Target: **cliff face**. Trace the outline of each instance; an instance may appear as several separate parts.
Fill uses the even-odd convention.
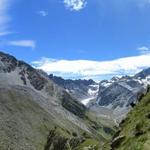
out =
[[[150,148],[150,91],[148,91],[148,92],[144,97],[140,99],[136,107],[135,105],[134,107],[128,115],[126,119],[122,121],[121,125],[120,123],[120,128],[118,132],[115,135],[112,142],[112,150],[149,150]]]

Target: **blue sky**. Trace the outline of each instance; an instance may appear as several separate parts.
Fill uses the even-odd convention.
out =
[[[150,66],[149,60],[150,58],[150,0],[81,0],[6,0],[0,0],[0,50],[14,55],[19,59],[26,61],[36,67],[44,70],[49,73],[53,73],[67,78],[89,78],[98,79],[109,78],[115,75],[134,74],[142,69]]]

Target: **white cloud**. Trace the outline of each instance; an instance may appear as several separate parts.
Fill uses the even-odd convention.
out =
[[[48,16],[48,12],[43,10],[42,10],[38,12],[39,15],[44,17]]]
[[[64,2],[65,6],[71,10],[79,11],[79,10],[83,9],[86,5],[87,4],[86,0],[64,0]]]
[[[95,77],[99,77],[99,79],[103,76],[111,76],[109,77],[116,75],[132,75],[142,70],[143,68],[150,67],[150,54],[148,55],[144,55],[131,57],[127,57],[114,60],[106,61],[101,61],[81,60],[57,60],[46,58],[41,58],[41,60],[32,62],[33,66],[39,69],[41,69],[48,73],[53,73],[56,75],[62,76],[66,78],[74,78],[78,77],[83,78],[91,78],[95,79]]]
[[[12,33],[14,32],[5,31],[1,30],[0,32],[0,36],[4,36]]]
[[[10,0],[0,0],[0,36],[6,35],[10,33],[11,32],[6,31],[8,30],[8,26],[10,26],[8,24],[10,20],[10,18],[8,14],[7,14],[9,7],[9,6],[11,2]]]
[[[29,47],[33,49],[37,46],[36,45],[35,41],[31,40],[19,40],[15,41],[10,41],[6,43],[9,45],[16,46],[25,47]]]
[[[143,46],[136,49],[141,53],[139,54],[150,54],[150,48],[145,46]]]

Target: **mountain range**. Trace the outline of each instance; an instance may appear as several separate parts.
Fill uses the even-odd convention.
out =
[[[0,116],[0,150],[6,150],[10,149],[15,150],[56,150],[83,149],[87,147],[94,149],[100,149],[103,145],[109,139],[116,129],[112,120],[104,119],[99,117],[88,109],[71,95],[66,90],[57,84],[54,83],[46,73],[40,70],[35,69],[28,64],[22,61],[17,60],[16,58],[8,54],[0,52]]]
[[[102,117],[110,118],[114,119],[117,124],[125,117],[127,113],[131,110],[132,106],[138,102],[137,100],[144,94],[146,93],[147,89],[147,87],[150,83],[150,68],[148,68],[138,73],[133,76],[113,77],[112,79],[108,80],[103,80],[99,82],[101,83],[97,83],[92,80],[66,80],[60,77],[57,77],[52,75],[48,76],[57,84],[65,89],[68,93],[74,97],[92,111]]]
[[[66,80],[61,77],[58,77],[51,74],[50,76],[49,74],[49,78],[55,82],[55,83],[63,88],[71,95],[76,99],[85,105],[88,105],[89,102],[95,99],[96,99],[98,92],[99,87],[98,83],[97,83],[91,79],[87,80],[83,80],[79,79],[80,80],[74,80],[68,79]]]
[[[117,149],[121,145],[127,144],[128,140],[123,139],[129,135],[123,135],[123,138],[120,138],[123,134],[127,134],[126,130],[132,121],[128,122],[135,116],[138,121],[139,114],[137,110],[143,111],[142,119],[143,119],[146,111],[146,115],[149,115],[149,107],[145,104],[149,104],[149,96],[150,74],[150,68],[144,70],[132,76],[114,77],[109,80],[104,80],[97,83],[91,79],[89,80],[66,80],[61,77],[50,75],[41,70],[36,69],[23,61],[18,60],[13,56],[0,52],[0,130],[0,150],[48,150],[104,150]],[[144,141],[147,148],[149,145],[149,139]],[[144,133],[149,131],[149,129],[141,129]],[[142,97],[146,97],[147,100],[143,100]],[[127,150],[129,149],[122,148],[122,150]],[[120,130],[115,134],[116,130]],[[149,122],[147,118],[146,123]],[[110,143],[112,137],[114,138]]]

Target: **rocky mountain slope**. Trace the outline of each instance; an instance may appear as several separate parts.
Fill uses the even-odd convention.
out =
[[[120,124],[120,128],[119,130],[115,135],[111,144],[112,150],[149,150],[150,148],[150,89],[148,92],[143,98],[139,99],[139,103],[135,106],[127,116],[127,118],[121,122],[123,123]]]
[[[100,82],[99,86],[99,90],[98,95],[96,101],[92,102],[90,105],[90,109],[93,110],[98,113],[107,114],[107,117],[111,115],[115,120],[120,122],[120,120],[122,120],[130,110],[132,106],[133,105],[137,103],[137,99],[143,94],[145,94],[147,87],[150,83],[150,68],[146,69],[132,77],[128,76],[126,76],[119,78],[113,78],[110,80],[104,80]],[[104,113],[100,110],[103,110],[105,107],[105,111]]]
[[[98,83],[97,83],[91,79],[89,80],[84,80],[78,79],[80,80],[74,80],[68,79],[66,80],[60,77],[54,76],[52,74],[48,76],[50,77],[49,78],[55,82],[57,84],[62,87],[71,95],[76,99],[85,105],[88,105],[89,102],[93,100],[97,97],[98,91],[99,86]]]
[[[101,149],[103,144],[109,139],[110,139],[115,129],[114,126],[113,121],[106,119],[101,118],[90,111],[73,97],[64,89],[56,84],[51,80],[50,80],[48,75],[40,70],[36,70],[26,63],[18,60],[14,57],[10,55],[0,52],[0,120],[0,149],[5,150],[11,149],[14,150],[43,150],[62,150],[97,149]]]
[[[140,96],[146,92],[146,87],[147,89],[148,84],[150,84],[150,68],[149,68],[142,71],[134,76],[130,77],[131,76],[124,76],[120,78],[116,77],[114,77],[110,80],[104,80],[99,83],[99,85],[92,80],[66,80],[60,77],[57,77],[52,75],[48,76],[57,84],[66,89],[67,92],[81,102],[92,111],[98,115],[99,117],[103,117],[109,119],[113,119],[117,126],[122,119],[126,117],[126,115],[130,110],[132,106],[133,105],[137,103],[137,98],[138,100]]]

